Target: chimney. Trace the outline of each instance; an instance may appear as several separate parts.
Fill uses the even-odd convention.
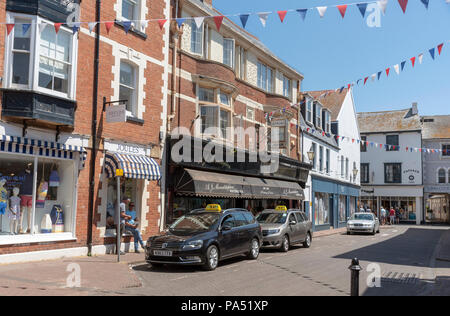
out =
[[[412,112],[411,110],[412,115],[418,115],[418,103],[416,102],[415,101],[412,105]]]

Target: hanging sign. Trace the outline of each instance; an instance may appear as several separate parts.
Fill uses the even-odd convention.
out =
[[[106,109],[106,122],[109,123],[121,123],[126,122],[127,118],[127,113],[126,106],[124,105],[119,105],[117,106],[111,106]]]

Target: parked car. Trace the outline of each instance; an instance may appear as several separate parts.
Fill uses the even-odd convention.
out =
[[[347,234],[349,235],[353,233],[370,233],[373,235],[380,232],[380,223],[378,218],[372,213],[356,213],[351,217],[350,217],[347,223]]]
[[[146,261],[153,266],[160,266],[164,264],[187,265],[201,265],[207,270],[215,270],[221,260],[245,254],[249,259],[254,260],[258,258],[262,241],[262,234],[261,227],[252,214],[244,209],[230,209],[222,211],[219,205],[208,205],[206,209],[195,210],[179,218],[163,234],[149,238],[146,247]]]
[[[274,210],[265,210],[256,218],[261,225],[263,234],[263,243],[262,247],[267,248],[277,248],[284,252],[289,251],[291,245],[302,243],[304,247],[308,248],[311,246],[313,233],[312,232],[312,222],[308,219],[306,214],[300,210],[294,209],[289,210],[285,207],[278,207]]]

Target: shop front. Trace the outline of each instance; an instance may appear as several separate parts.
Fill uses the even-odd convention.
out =
[[[423,186],[384,187],[363,187],[360,203],[361,207],[371,208],[372,212],[374,210],[379,217],[380,215],[381,206],[388,211],[391,209],[397,210],[400,215],[399,221],[405,223],[413,223],[420,225],[423,220]]]
[[[0,137],[0,245],[18,245],[58,241],[65,241],[76,240],[76,223],[78,172],[84,167],[86,152],[83,147],[69,145],[53,142],[5,135]]]
[[[450,224],[450,185],[442,186],[425,186],[425,191],[424,195],[425,203],[425,209],[426,213],[425,218],[426,222],[431,223],[435,223]]]
[[[360,189],[359,187],[352,185],[312,176],[312,200],[311,204],[312,208],[313,228],[316,231],[328,230],[329,229],[345,227],[348,219],[351,216],[356,212]]]

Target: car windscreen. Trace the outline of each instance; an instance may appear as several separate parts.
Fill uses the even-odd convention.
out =
[[[217,223],[220,217],[220,214],[211,212],[204,212],[200,213],[188,214],[180,218],[174,223],[170,227],[170,231],[179,231],[200,232],[205,232],[211,230],[213,226]]]
[[[283,213],[277,212],[279,213],[272,212],[274,213],[260,213],[262,214],[258,215],[257,220],[259,223],[270,224],[284,224],[286,221],[287,217],[287,213]]]
[[[354,214],[351,219],[354,220],[361,220],[372,221],[374,220],[373,215],[369,214]]]

